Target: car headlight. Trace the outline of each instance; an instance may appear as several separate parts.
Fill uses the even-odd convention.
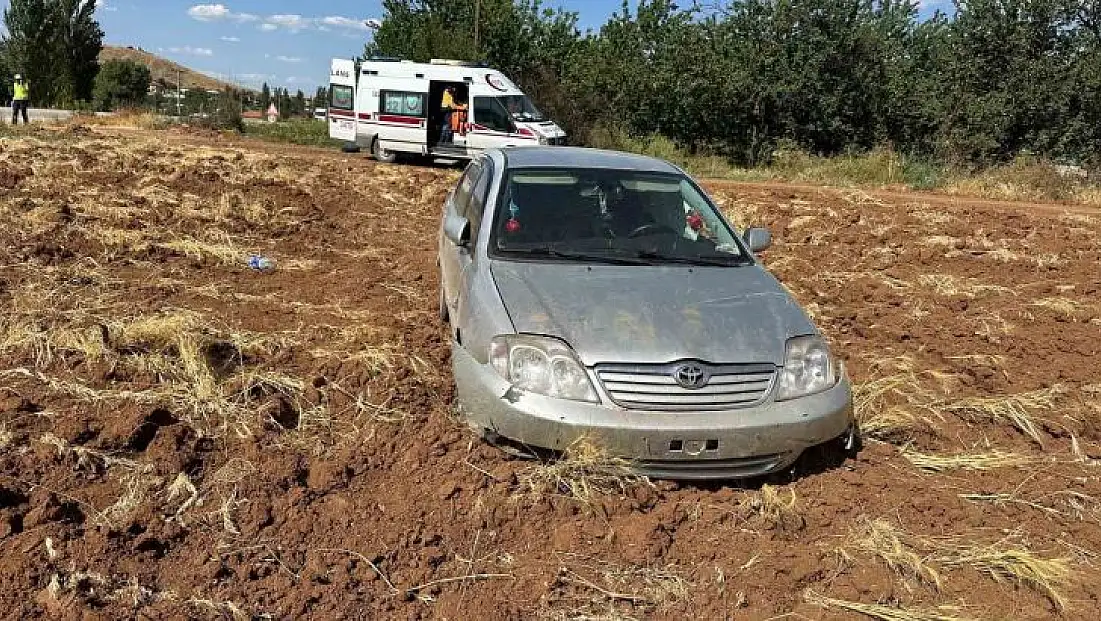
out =
[[[503,335],[493,339],[489,347],[490,361],[496,371],[506,380],[518,389],[551,397],[598,403],[599,399],[586,371],[570,348],[563,342],[554,338],[526,335]]]
[[[787,344],[784,366],[780,373],[779,388],[776,400],[780,401],[793,399],[818,393],[833,387],[837,382],[838,365],[834,361],[825,340],[817,336],[802,336],[790,339]]]

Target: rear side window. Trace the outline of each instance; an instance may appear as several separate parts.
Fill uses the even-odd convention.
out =
[[[354,106],[354,90],[352,86],[336,85],[332,85],[331,90],[331,107],[339,109],[352,110]]]
[[[471,240],[476,242],[485,209],[491,179],[493,175],[491,166],[487,163],[481,166],[480,173],[475,181],[472,195],[469,204],[467,217],[470,223],[471,229]]]
[[[480,161],[473,161],[468,166],[457,186],[453,198],[453,202],[456,214],[460,216],[469,218],[468,211],[475,186],[482,169],[482,165]]]
[[[380,92],[381,102],[381,109],[383,114],[420,117],[425,117],[425,94],[421,93],[398,91],[384,91]]]

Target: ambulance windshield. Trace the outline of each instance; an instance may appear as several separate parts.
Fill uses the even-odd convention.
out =
[[[509,95],[496,97],[515,121],[526,122],[540,122],[546,120],[541,111],[536,107],[526,95]]]

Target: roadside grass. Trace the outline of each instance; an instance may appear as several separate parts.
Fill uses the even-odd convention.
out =
[[[68,120],[67,125],[71,127],[84,126],[121,127],[150,130],[157,129],[163,129],[171,125],[171,121],[167,118],[156,114],[148,110],[138,108],[136,109],[122,109],[109,116],[103,116],[87,113],[78,113]]]
[[[1062,170],[1053,163],[1030,157],[1021,157],[1010,163],[975,169],[939,164],[926,158],[904,154],[882,146],[860,153],[825,156],[811,154],[791,142],[781,141],[772,152],[770,164],[751,167],[740,166],[704,147],[692,151],[659,134],[633,136],[615,127],[598,127],[589,133],[588,146],[643,154],[668,160],[697,176],[738,181],[779,181],[843,187],[900,188],[1006,201],[1062,201],[1101,206],[1101,187],[1094,181]]]
[[[273,123],[246,123],[244,135],[266,141],[309,146],[340,148],[343,143],[329,137],[328,123],[312,119],[292,119]]]

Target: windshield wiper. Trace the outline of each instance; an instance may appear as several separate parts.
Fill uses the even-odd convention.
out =
[[[726,267],[746,265],[752,264],[752,260],[745,256],[736,255],[724,256],[672,256],[650,251],[640,250],[634,255],[642,259],[659,262],[694,265]]]
[[[619,256],[562,250],[546,246],[518,249],[501,249],[506,252],[529,254],[578,261],[588,261],[618,265],[653,265],[653,262],[644,257]]]

